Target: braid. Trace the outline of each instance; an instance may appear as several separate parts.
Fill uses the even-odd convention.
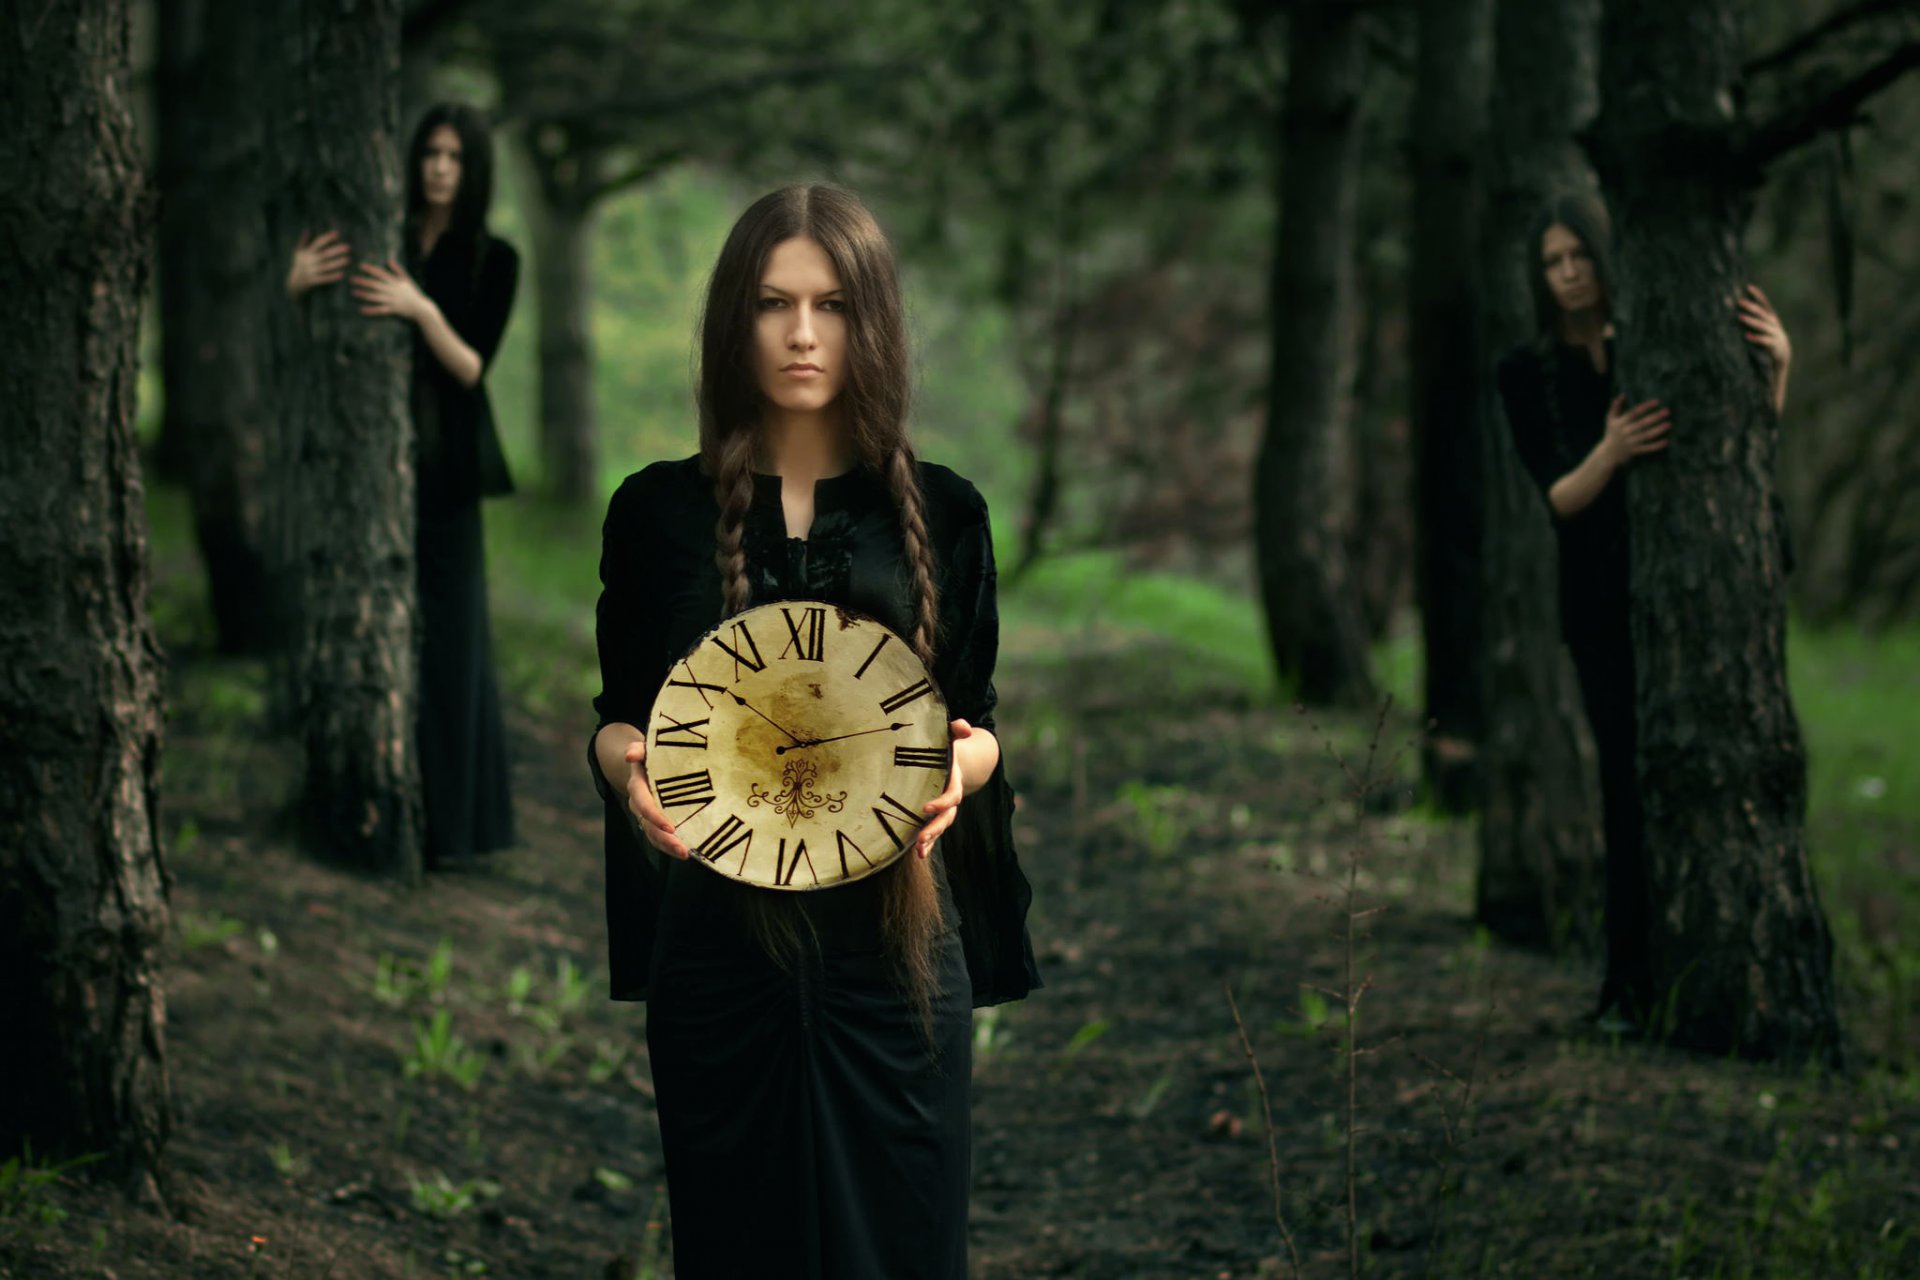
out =
[[[723,616],[731,616],[746,608],[750,589],[744,546],[745,517],[753,496],[753,434],[740,431],[723,445],[715,477],[715,495],[721,512],[715,527],[717,543],[715,562],[721,577],[723,594]]]
[[[916,609],[911,645],[922,662],[932,668],[937,629],[938,600],[925,517],[923,497],[917,479],[912,449],[903,440],[890,454],[887,461],[886,476],[899,515],[908,563],[912,570]]]

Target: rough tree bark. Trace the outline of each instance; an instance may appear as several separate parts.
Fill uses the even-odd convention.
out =
[[[1603,855],[1595,757],[1560,627],[1557,605],[1557,559],[1550,516],[1520,462],[1488,369],[1483,368],[1477,441],[1483,511],[1479,634],[1484,727],[1477,752],[1482,792],[1475,918],[1515,942],[1599,944]],[[1527,274],[1532,258],[1523,242],[1535,210],[1551,192],[1591,185],[1573,136],[1597,111],[1598,0],[1497,0],[1487,176],[1480,258],[1484,287],[1482,351],[1488,361],[1534,335],[1535,325]]]
[[[1276,666],[1306,703],[1360,705],[1374,698],[1365,627],[1346,561],[1344,529],[1351,512],[1350,467],[1346,464],[1355,342],[1352,323],[1358,114],[1362,61],[1360,17],[1354,6],[1327,4],[1294,9],[1277,182],[1278,207],[1270,305],[1272,350],[1267,423],[1257,459],[1254,492],[1256,556],[1265,621]]]
[[[1616,231],[1620,377],[1631,399],[1656,397],[1673,409],[1672,445],[1626,477],[1631,539],[1632,626],[1637,665],[1640,775],[1653,899],[1651,951],[1657,988],[1672,1001],[1675,1042],[1712,1052],[1761,1057],[1838,1054],[1842,1046],[1831,971],[1832,940],[1809,868],[1804,838],[1805,755],[1786,680],[1784,569],[1773,500],[1777,432],[1756,350],[1744,340],[1729,301],[1750,279],[1741,241],[1765,158],[1747,149],[1751,133],[1740,111],[1741,42],[1734,0],[1609,0],[1601,28],[1602,111],[1586,141],[1607,189]]]
[[[185,451],[168,471],[187,483],[197,543],[207,574],[218,647],[226,653],[265,653],[277,640],[279,623],[271,609],[265,527],[268,407],[263,381],[267,352],[259,319],[264,308],[281,304],[287,254],[268,244],[257,185],[264,121],[254,107],[258,9],[244,5],[212,15],[203,0],[164,0],[161,6],[164,64],[174,69],[159,97],[161,206],[158,259],[165,414],[162,438]]]
[[[528,218],[532,235],[538,314],[538,383],[541,457],[547,494],[561,501],[580,505],[594,498],[598,461],[590,280],[591,229],[603,179],[604,157],[601,148],[569,138],[561,125],[532,125],[525,150],[535,181],[529,185]]]
[[[1429,792],[1443,811],[1465,813],[1476,800],[1474,749],[1481,732],[1479,603],[1481,499],[1479,458],[1473,446],[1476,411],[1488,377],[1478,322],[1480,283],[1475,272],[1482,187],[1477,170],[1487,105],[1490,0],[1431,0],[1418,6],[1418,65],[1410,125],[1413,166],[1409,292],[1410,399],[1416,521],[1416,593],[1422,624],[1425,716],[1432,728],[1422,747],[1423,772]]]
[[[30,1141],[36,1159],[105,1152],[111,1169],[138,1185],[151,1185],[171,1126],[157,951],[167,922],[167,887],[156,817],[161,728],[161,658],[147,612],[146,520],[134,428],[138,331],[152,216],[130,114],[129,21],[126,0],[42,5],[35,22],[0,21],[0,170],[9,176],[0,191],[0,402],[6,406],[6,465],[0,469],[0,885],[0,1005],[8,1040],[0,1059],[0,1152],[15,1153]]]
[[[405,321],[363,317],[347,288],[325,288],[269,311],[275,322],[276,460],[276,551],[285,565],[292,627],[287,679],[306,758],[299,813],[303,839],[317,856],[417,882],[422,870],[422,814],[413,727],[416,693],[412,428],[407,402],[411,352]],[[276,122],[266,200],[270,244],[291,247],[303,229],[337,227],[360,261],[398,257],[401,141],[396,138],[399,17],[397,0],[294,0],[270,8],[270,83],[279,89],[265,116]]]

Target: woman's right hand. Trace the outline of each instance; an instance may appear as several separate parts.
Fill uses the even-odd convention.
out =
[[[657,802],[644,769],[646,751],[644,739],[634,739],[627,748],[623,756],[629,764],[629,774],[626,789],[626,806],[637,821],[644,838],[655,848],[666,854],[686,860],[690,855],[689,849],[674,833],[673,825]]]
[[[1669,442],[1666,437],[1671,428],[1670,411],[1657,401],[1650,400],[1629,408],[1624,395],[1619,395],[1610,403],[1605,422],[1604,443],[1615,466],[1623,466],[1634,458],[1666,448]]]
[[[350,258],[350,248],[333,229],[316,236],[302,235],[294,251],[286,282],[287,294],[296,301],[314,287],[339,281],[343,278]]]

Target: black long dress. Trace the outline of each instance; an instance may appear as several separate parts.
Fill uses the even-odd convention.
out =
[[[589,765],[606,807],[607,905],[613,997],[650,1002],[647,1032],[666,1159],[676,1274],[688,1280],[772,1276],[829,1280],[965,1280],[969,1169],[970,1007],[1020,998],[1040,983],[1024,921],[1031,894],[1010,836],[1013,792],[1002,767],[965,799],[931,859],[947,927],[937,942],[941,973],[931,1059],[880,946],[880,880],[905,864],[848,885],[789,898],[820,942],[785,970],[762,953],[744,911],[755,890],[645,847],[599,770],[589,741]],[[604,690],[594,703],[599,723],[645,724],[669,663],[721,618],[721,583],[713,561],[717,502],[697,457],[655,464],[627,479],[611,501],[605,523],[597,631]],[[822,599],[874,616],[902,635],[911,632],[912,598],[897,517],[882,479],[860,468],[816,483],[814,520],[806,540],[787,537],[779,476],[757,475],[743,535],[753,604],[798,597]],[[998,623],[987,505],[972,485],[945,467],[922,463],[920,471],[942,608],[934,674],[955,717],[992,729]]]
[[[484,382],[465,388],[452,375],[415,330],[410,400],[416,429],[416,570],[420,612],[418,737],[426,821],[426,863],[429,869],[515,843],[505,738],[493,662],[486,592],[481,497],[508,489]],[[518,256],[508,243],[483,234],[477,242],[446,232],[423,261],[410,254],[407,268],[461,338],[490,365],[510,314],[518,273]]]
[[[1564,637],[1575,666],[1598,757],[1605,843],[1605,903],[1606,973],[1598,1004],[1625,1003],[1631,1013],[1645,1016],[1651,996],[1649,937],[1650,889],[1645,865],[1643,820],[1636,770],[1637,730],[1634,660],[1629,623],[1629,545],[1624,483],[1616,476],[1586,508],[1564,519],[1551,511],[1559,552],[1559,613]],[[1608,405],[1613,397],[1613,344],[1609,339],[1605,372],[1596,369],[1586,349],[1557,341],[1531,343],[1511,351],[1498,363],[1497,381],[1517,451],[1543,498],[1557,480],[1576,468],[1603,436]]]

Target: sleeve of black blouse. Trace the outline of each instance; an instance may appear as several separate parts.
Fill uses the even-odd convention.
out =
[[[1498,362],[1496,373],[1496,382],[1512,439],[1524,467],[1543,497],[1566,471],[1556,453],[1544,399],[1544,385],[1531,354],[1523,350],[1512,352]]]
[[[957,914],[976,1007],[1019,999],[1042,985],[1026,923],[1033,892],[1019,865],[1011,826],[1016,802],[1003,749],[995,771],[960,803],[954,823],[938,844]],[[997,696],[993,680],[999,640],[996,570],[986,501],[969,484],[958,497],[952,554],[946,576],[944,659],[937,661],[951,716],[994,731]]]
[[[620,1000],[641,1000],[647,996],[654,924],[663,892],[664,873],[653,850],[644,843],[621,795],[612,790],[600,769],[593,741],[604,724],[624,721],[644,730],[653,697],[666,674],[665,638],[657,603],[660,598],[658,543],[649,536],[654,504],[649,495],[654,477],[644,472],[628,478],[612,498],[604,524],[600,572],[602,589],[596,608],[596,639],[602,675],[602,691],[593,701],[597,724],[587,743],[588,770],[605,808],[605,869],[611,996]]]
[[[989,512],[984,497],[969,485],[964,496],[963,527],[955,545],[949,579],[958,596],[944,612],[948,615],[949,672],[944,685],[951,716],[992,731],[998,699],[993,679],[999,644],[999,618],[997,608],[997,569],[994,557]]]
[[[453,324],[460,336],[481,357],[483,370],[490,366],[497,351],[510,316],[517,287],[519,260],[517,252],[506,241],[495,239],[490,246],[476,286],[472,308],[462,322]]]

